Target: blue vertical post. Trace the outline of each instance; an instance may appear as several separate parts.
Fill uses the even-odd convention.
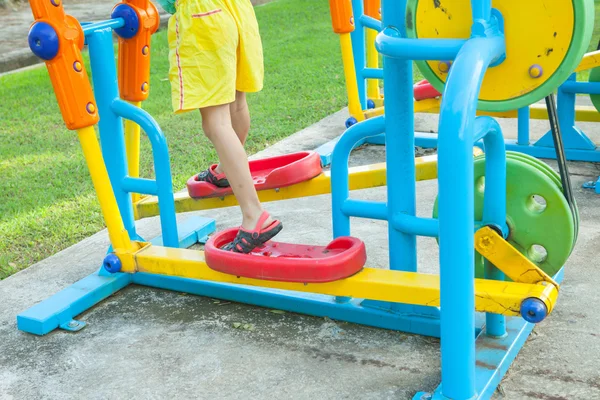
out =
[[[475,397],[475,348],[474,335],[475,329],[474,300],[474,195],[472,149],[474,141],[474,122],[478,95],[485,71],[490,63],[504,52],[504,39],[500,36],[489,38],[474,38],[467,41],[460,50],[450,71],[442,98],[440,118],[438,157],[440,276],[441,336],[442,389],[444,397],[455,399],[470,399]],[[480,9],[477,1],[472,0],[473,9]]]
[[[387,57],[384,63],[384,95],[386,103],[385,123],[386,127],[386,146],[388,221],[393,221],[393,215],[402,213],[412,216],[416,215],[416,188],[414,138],[414,117],[412,61],[395,58]],[[394,228],[393,224],[388,223],[390,269],[417,272],[416,235],[402,232]],[[383,26],[395,27],[399,37],[406,37],[405,24],[405,18],[406,0],[383,0],[382,5]]]
[[[365,29],[361,21],[360,16],[364,14],[364,7],[363,0],[352,0],[355,29],[351,34],[353,55],[360,102],[363,110],[367,110],[366,88],[367,90],[366,79],[362,76],[362,72],[366,65],[366,38]]]
[[[522,108],[518,110],[518,133],[517,144],[519,145],[528,146],[530,137],[530,109],[528,106]]]
[[[504,140],[498,122],[491,117],[478,117],[475,122],[476,141],[483,136],[486,156],[485,163],[485,184],[483,218],[483,223],[498,228],[506,238],[508,231],[506,223],[506,157]],[[486,313],[486,335],[494,337],[503,337],[506,333],[506,318],[500,314]],[[493,280],[504,280],[505,274],[485,259],[485,278]]]
[[[560,85],[557,91],[557,108],[558,120],[563,138],[565,142],[566,148],[569,148],[568,137],[573,136],[578,136],[572,134],[575,129],[576,107],[576,93],[563,90],[562,91]],[[568,81],[576,82],[576,73],[572,73],[567,80]]]
[[[119,98],[116,67],[114,54],[112,29],[108,27],[94,30],[86,38],[89,49],[93,85],[100,118],[98,125],[100,134],[102,153],[122,218],[125,227],[132,238],[137,237],[134,220],[132,202],[130,194],[122,189],[121,183],[128,173],[127,166],[123,124],[122,119],[111,108],[113,101]]]

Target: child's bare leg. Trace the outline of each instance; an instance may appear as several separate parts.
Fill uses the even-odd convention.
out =
[[[250,118],[248,106],[246,100],[246,94],[243,92],[236,91],[236,98],[234,102],[229,105],[232,125],[233,128],[243,147],[244,146],[250,129]],[[224,171],[219,163],[215,169],[217,173],[221,173]]]
[[[247,230],[254,230],[263,210],[257,195],[249,169],[246,153],[232,125],[232,120],[229,105],[221,105],[201,109],[203,129],[206,135],[213,144],[219,157],[220,163],[241,208],[243,216],[242,227]],[[263,229],[272,223],[274,219],[270,218],[263,224]]]

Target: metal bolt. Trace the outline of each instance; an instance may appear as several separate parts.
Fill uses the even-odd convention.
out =
[[[428,393],[424,394],[423,394],[420,399],[423,400],[430,400],[432,399],[432,395]]]
[[[449,61],[440,61],[438,64],[438,68],[440,72],[445,73],[446,73],[449,71],[451,64]]]
[[[73,328],[77,327],[79,324],[78,322],[73,320],[68,323],[68,327]]]
[[[534,64],[532,65],[531,65],[528,72],[529,72],[530,77],[536,79],[536,78],[540,78],[543,74],[543,68],[538,64]]]

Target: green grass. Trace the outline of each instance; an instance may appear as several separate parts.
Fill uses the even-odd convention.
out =
[[[0,77],[0,177],[0,280],[75,243],[104,228],[104,224],[76,134],[67,130],[64,126],[47,73],[43,68]],[[265,90],[248,97],[253,123],[246,150],[254,153],[342,108],[346,102],[338,38],[332,33],[328,3],[321,0],[282,0],[256,8],[264,46],[265,62]],[[184,187],[187,178],[218,159],[216,153],[202,133],[199,113],[194,112],[175,117],[171,111],[166,30],[153,36],[153,54],[151,76],[151,97],[143,105],[157,120],[168,138],[175,190]],[[150,147],[147,140],[142,140],[141,176],[153,177]]]

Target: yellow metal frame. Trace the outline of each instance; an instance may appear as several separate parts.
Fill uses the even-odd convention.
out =
[[[135,178],[139,177],[140,163],[140,126],[136,123],[129,120],[125,120],[125,140],[128,169],[128,175]],[[141,195],[137,193],[132,193],[132,201],[135,203],[141,199]],[[141,102],[131,102],[131,104],[137,107],[141,107]]]
[[[360,101],[358,91],[358,84],[356,80],[356,72],[353,55],[352,45],[352,41],[350,33],[344,33],[339,35],[341,48],[343,66],[347,91],[348,97],[348,106],[350,114],[356,118],[358,122],[363,121],[365,118]]]
[[[327,171],[308,181],[285,187],[259,191],[258,195],[261,202],[267,202],[321,195],[331,193],[331,173]],[[386,186],[386,166],[384,162],[370,165],[349,168],[349,190],[355,190]],[[178,213],[234,206],[238,204],[235,196],[231,195],[221,197],[193,199],[186,192],[175,193],[175,206]],[[437,155],[429,155],[415,159],[416,175],[417,181],[437,179]],[[154,196],[147,196],[134,204],[135,216],[138,219],[159,215],[158,199]],[[474,148],[474,156],[481,153],[480,149]]]
[[[167,248],[144,243],[140,243],[140,249],[136,251],[116,251],[122,263],[122,271],[128,273],[140,272],[217,282],[347,297],[429,306],[440,306],[439,275],[370,268],[365,268],[355,275],[345,279],[328,283],[294,283],[262,280],[239,277],[215,271],[209,268],[205,261],[204,252],[195,250]],[[536,273],[530,273],[532,264],[507,242],[489,228],[482,228],[476,235],[477,249],[490,257],[503,272],[512,277],[515,282],[475,279],[475,311],[486,312],[511,316],[520,316],[520,304],[527,298],[538,298],[546,304],[549,313],[553,310],[558,294],[558,285],[540,270]]]
[[[366,60],[368,68],[379,68],[379,54],[375,47],[375,42],[378,32],[374,30],[370,29],[366,29]],[[367,96],[375,102],[376,102],[382,98],[379,87],[379,80],[375,79],[369,79],[367,82]],[[376,106],[380,106],[382,104],[376,104]]]

